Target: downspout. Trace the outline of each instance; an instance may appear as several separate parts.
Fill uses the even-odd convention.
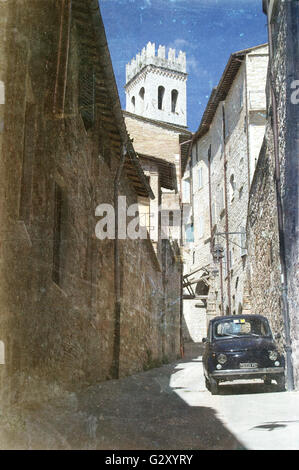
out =
[[[180,240],[179,255],[180,261],[179,260],[180,267],[179,265],[180,277],[180,299],[179,320],[179,325],[180,347],[180,355],[182,359],[184,357],[184,353],[183,330],[183,264],[181,254],[182,256],[183,236],[183,217],[184,215],[182,199],[182,158],[181,145],[180,148],[180,163],[179,167],[180,173],[180,185],[179,200],[181,217],[180,224]],[[163,332],[164,334],[164,329]]]
[[[57,117],[62,118],[64,117],[64,109],[66,89],[68,66],[70,39],[71,20],[72,0],[62,0],[59,37],[58,52],[56,75],[54,94],[54,99],[53,112]],[[59,93],[59,92],[61,87],[63,92]]]
[[[226,148],[226,144],[225,140],[226,136],[225,115],[225,106],[226,105],[222,104],[223,126],[223,142],[224,150],[223,148],[224,156],[224,188],[225,210],[225,223],[226,245],[226,252],[227,274],[227,284],[228,306],[228,315],[231,315],[231,296],[230,263],[230,256],[229,247],[230,249],[229,240],[229,229],[228,206],[227,183],[227,165]]]
[[[211,180],[211,145],[209,146],[208,155],[208,174],[209,194],[209,209],[210,229],[210,250],[212,254],[213,252],[214,244],[213,229],[212,210],[212,199]]]
[[[120,283],[121,285],[120,270],[119,245],[119,227],[118,223],[119,219],[119,211],[118,200],[121,177],[127,153],[126,145],[124,145],[122,150],[119,164],[114,181],[114,199],[115,221],[115,229],[114,252],[114,273],[115,295],[114,324],[114,335],[113,354],[113,358],[111,374],[113,379],[119,379],[120,348],[121,301]]]
[[[246,122],[246,129],[247,149],[247,154],[248,174],[248,194],[249,196],[251,181],[251,171],[253,171],[253,169],[251,169],[250,154],[250,149],[249,130],[249,126],[250,122],[249,117],[248,94],[248,77],[247,73],[248,63],[248,57],[246,53],[245,58],[245,102]]]
[[[225,314],[224,309],[224,297],[223,280],[223,262],[221,257],[220,262],[220,281],[221,299],[221,307],[222,315],[224,315]]]
[[[268,0],[267,5],[268,36],[269,44],[269,58],[270,80],[271,99],[272,103],[273,119],[274,154],[275,162],[275,182],[276,188],[277,210],[278,227],[279,237],[280,258],[282,274],[282,313],[284,322],[285,344],[287,371],[287,387],[289,391],[294,390],[294,382],[292,356],[289,313],[287,285],[288,280],[287,275],[284,232],[283,215],[283,210],[280,183],[281,185],[280,174],[279,149],[278,112],[274,85],[273,66],[273,44],[271,30],[271,24],[269,14],[269,0]]]

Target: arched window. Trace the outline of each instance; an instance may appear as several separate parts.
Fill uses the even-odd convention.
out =
[[[142,87],[139,92],[139,97],[140,95],[141,100],[144,100],[145,90],[145,89],[146,88]]]
[[[172,89],[171,96],[171,109],[172,113],[175,113],[176,111],[178,96],[178,91],[174,89],[173,91]]]
[[[161,110],[163,109],[163,101],[165,92],[165,88],[163,86],[159,86],[158,91],[158,109]]]
[[[135,111],[135,96],[133,96],[131,100],[132,106],[132,110]]]
[[[140,108],[139,112],[142,114],[144,110],[144,103],[145,89],[146,88],[142,87],[139,92],[140,104]]]

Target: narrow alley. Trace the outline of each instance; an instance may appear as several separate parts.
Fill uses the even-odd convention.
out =
[[[278,393],[275,384],[268,386],[260,382],[222,385],[219,396],[213,396],[205,389],[201,358],[201,347],[194,343],[187,345],[185,358],[174,363],[136,374],[118,381],[114,380],[108,381],[51,401],[39,407],[29,404],[22,414],[22,420],[15,429],[22,429],[22,433],[15,432],[13,424],[5,427],[2,423],[0,430],[1,449],[7,446],[16,449],[45,449],[162,450],[195,450],[294,449],[299,449],[299,405],[296,393]]]
[[[299,240],[298,236],[299,122],[299,0],[128,0],[0,0],[0,449],[136,451],[174,451],[299,449]]]

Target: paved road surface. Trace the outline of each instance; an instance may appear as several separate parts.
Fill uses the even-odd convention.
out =
[[[295,392],[277,392],[275,385],[267,386],[257,381],[253,384],[222,384],[219,396],[213,396],[205,389],[200,351],[194,344],[184,359],[174,364],[144,372],[116,381],[110,381],[93,386],[77,394],[70,394],[65,398],[46,403],[41,407],[32,406],[12,423],[0,425],[0,448],[45,449],[77,449],[182,450],[263,449],[299,449],[299,395]]]

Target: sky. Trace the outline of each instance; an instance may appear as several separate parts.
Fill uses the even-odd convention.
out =
[[[99,3],[106,31],[107,38],[122,107],[125,110],[125,66],[150,41],[155,43],[157,49],[160,44],[169,47],[186,52],[188,77],[187,86],[187,110],[188,126],[191,131],[196,132],[212,90],[218,83],[231,53],[267,42],[267,32],[266,17],[262,11],[262,0],[100,0]]]

